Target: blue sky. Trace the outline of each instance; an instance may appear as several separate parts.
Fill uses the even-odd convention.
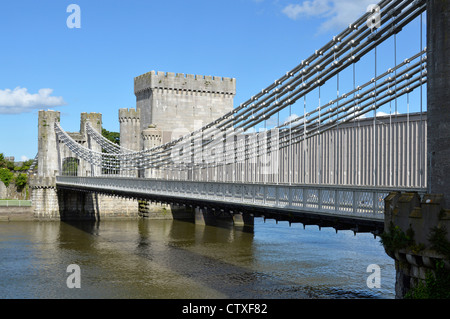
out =
[[[15,0],[2,3],[0,14],[0,152],[17,159],[33,158],[37,151],[37,115],[39,109],[53,109],[61,112],[61,125],[67,131],[79,131],[80,112],[101,112],[103,117],[103,127],[111,131],[119,131],[118,108],[134,108],[136,103],[133,91],[133,78],[150,70],[170,72],[232,77],[236,78],[237,93],[233,103],[237,106],[297,65],[366,11],[367,5],[374,2],[365,0],[180,0],[153,1],[81,0]],[[419,50],[420,23],[416,22],[398,38],[398,48],[413,47]],[[74,2],[81,10],[81,28],[68,28],[66,21],[70,14],[66,8]],[[393,63],[392,41],[379,51],[379,67]]]

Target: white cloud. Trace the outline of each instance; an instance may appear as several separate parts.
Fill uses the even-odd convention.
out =
[[[283,124],[286,125],[290,122],[293,121],[291,124],[292,125],[297,125],[303,123],[303,116],[301,117],[295,114],[292,114],[286,118]]]
[[[387,116],[392,115],[401,114],[398,112],[394,112],[390,114],[382,111],[378,111],[377,113],[376,111],[376,116],[379,117]]]
[[[377,111],[376,113],[376,117],[393,116],[396,114],[401,114],[398,112],[394,112],[390,114],[382,111]],[[356,117],[355,119],[361,119],[372,118],[373,116],[373,111],[369,111],[369,112],[362,114]],[[350,115],[349,116],[353,117],[353,110],[350,110],[346,112]],[[364,111],[360,110],[362,111],[355,111],[356,114],[362,113]]]
[[[309,16],[320,16],[332,10],[332,6],[330,6],[329,0],[315,0],[311,1],[305,1],[300,4],[290,4],[281,11],[290,18],[296,20],[300,15]]]
[[[43,88],[38,91],[38,93],[33,94],[29,93],[27,88],[16,87],[16,88],[12,90],[10,89],[0,90],[0,114],[15,114],[31,112],[33,109],[40,108],[47,108],[65,105],[66,103],[62,97],[51,96],[53,89],[47,88]]]
[[[301,18],[309,17],[318,18],[324,18],[325,20],[320,26],[318,31],[321,32],[337,29],[339,30],[347,26],[365,13],[369,4],[373,4],[377,2],[373,0],[309,0],[301,2],[300,4],[289,4],[281,11],[290,18],[295,20]]]
[[[20,159],[22,160],[20,161],[26,161],[30,158],[26,157],[28,156],[22,155]]]

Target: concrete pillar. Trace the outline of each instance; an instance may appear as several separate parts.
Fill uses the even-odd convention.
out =
[[[198,225],[206,225],[205,217],[205,213],[203,208],[197,207],[195,209],[195,224]]]
[[[221,210],[220,209],[216,210],[204,207],[196,207],[194,211],[195,211],[195,225],[219,225],[228,227],[231,226],[235,226],[239,227],[246,226],[254,226],[254,218],[252,214],[234,213],[233,211]]]
[[[428,192],[432,194],[443,194],[445,203],[450,203],[450,93],[450,0],[427,0],[427,74],[428,78],[427,83],[427,124],[428,172]]]
[[[38,176],[45,177],[53,177],[59,173],[59,164],[58,143],[54,127],[54,123],[60,121],[60,112],[49,110],[48,111],[40,110],[38,118]]]
[[[214,226],[221,225],[226,226],[232,225],[233,221],[231,215],[223,211],[217,211],[213,209],[205,207],[196,207],[194,211],[195,213],[195,224],[198,225],[216,225]]]
[[[236,213],[232,215],[233,217],[233,222],[234,226],[254,226],[254,216],[249,214],[237,213]]]

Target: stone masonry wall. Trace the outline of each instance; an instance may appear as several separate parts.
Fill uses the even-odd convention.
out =
[[[73,191],[64,189],[58,189],[58,197],[60,205],[60,218],[63,220],[99,220],[123,218],[135,218],[139,217],[138,210],[138,204],[137,200],[117,197],[93,193]]]
[[[135,78],[134,82],[136,99],[136,107],[141,113],[141,132],[151,124],[156,124],[163,133],[163,144],[171,139],[180,137],[213,121],[227,113],[233,109],[233,100],[236,90],[236,83],[234,78],[208,76],[177,73],[169,73],[151,71]]]
[[[387,254],[395,260],[396,270],[396,298],[403,298],[407,292],[425,281],[427,273],[434,273],[437,262],[443,262],[446,269],[450,269],[449,257],[438,248],[450,244],[450,210],[445,208],[445,203],[442,194],[426,194],[421,198],[418,193],[408,193],[392,192],[385,198],[385,232],[381,238]],[[432,236],[438,232],[443,234],[438,243]]]

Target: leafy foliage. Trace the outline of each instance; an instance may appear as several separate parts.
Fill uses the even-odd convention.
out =
[[[23,190],[25,187],[27,183],[28,179],[27,175],[23,173],[20,173],[15,179],[15,183],[16,187],[19,192]]]
[[[0,168],[0,180],[4,183],[6,187],[8,187],[10,183],[13,179],[14,175],[8,168]]]
[[[428,239],[432,245],[432,248],[439,253],[443,255],[449,260],[450,260],[450,243],[447,239],[447,229],[444,227],[441,228],[435,227],[433,228],[432,228]]]
[[[426,274],[425,282],[419,282],[416,287],[412,289],[405,295],[405,299],[450,299],[450,271],[446,269],[443,261],[437,261],[434,273],[430,271]]]
[[[112,142],[116,144],[120,145],[120,133],[116,132],[111,132],[107,130],[104,128],[102,128],[102,136],[106,138]]]
[[[29,159],[31,160],[24,161],[21,167],[14,167],[14,170],[17,171],[25,171],[29,170],[29,169],[31,166],[33,162],[33,159]]]
[[[28,181],[28,176],[24,173],[13,173],[16,172],[21,172],[19,171],[25,172],[29,169],[33,162],[33,159],[23,162],[22,166],[14,166],[14,162],[6,160],[3,153],[0,153],[0,179],[5,185],[7,188],[13,181],[17,189],[20,193],[26,186]]]
[[[381,243],[383,244],[385,248],[392,251],[408,247],[414,245],[414,232],[410,227],[406,232],[406,233],[401,230],[398,226],[396,226],[391,222],[389,229],[389,232],[386,232],[380,235],[381,239]]]
[[[6,161],[4,157],[4,154],[2,153],[0,153],[0,168],[6,168]]]

